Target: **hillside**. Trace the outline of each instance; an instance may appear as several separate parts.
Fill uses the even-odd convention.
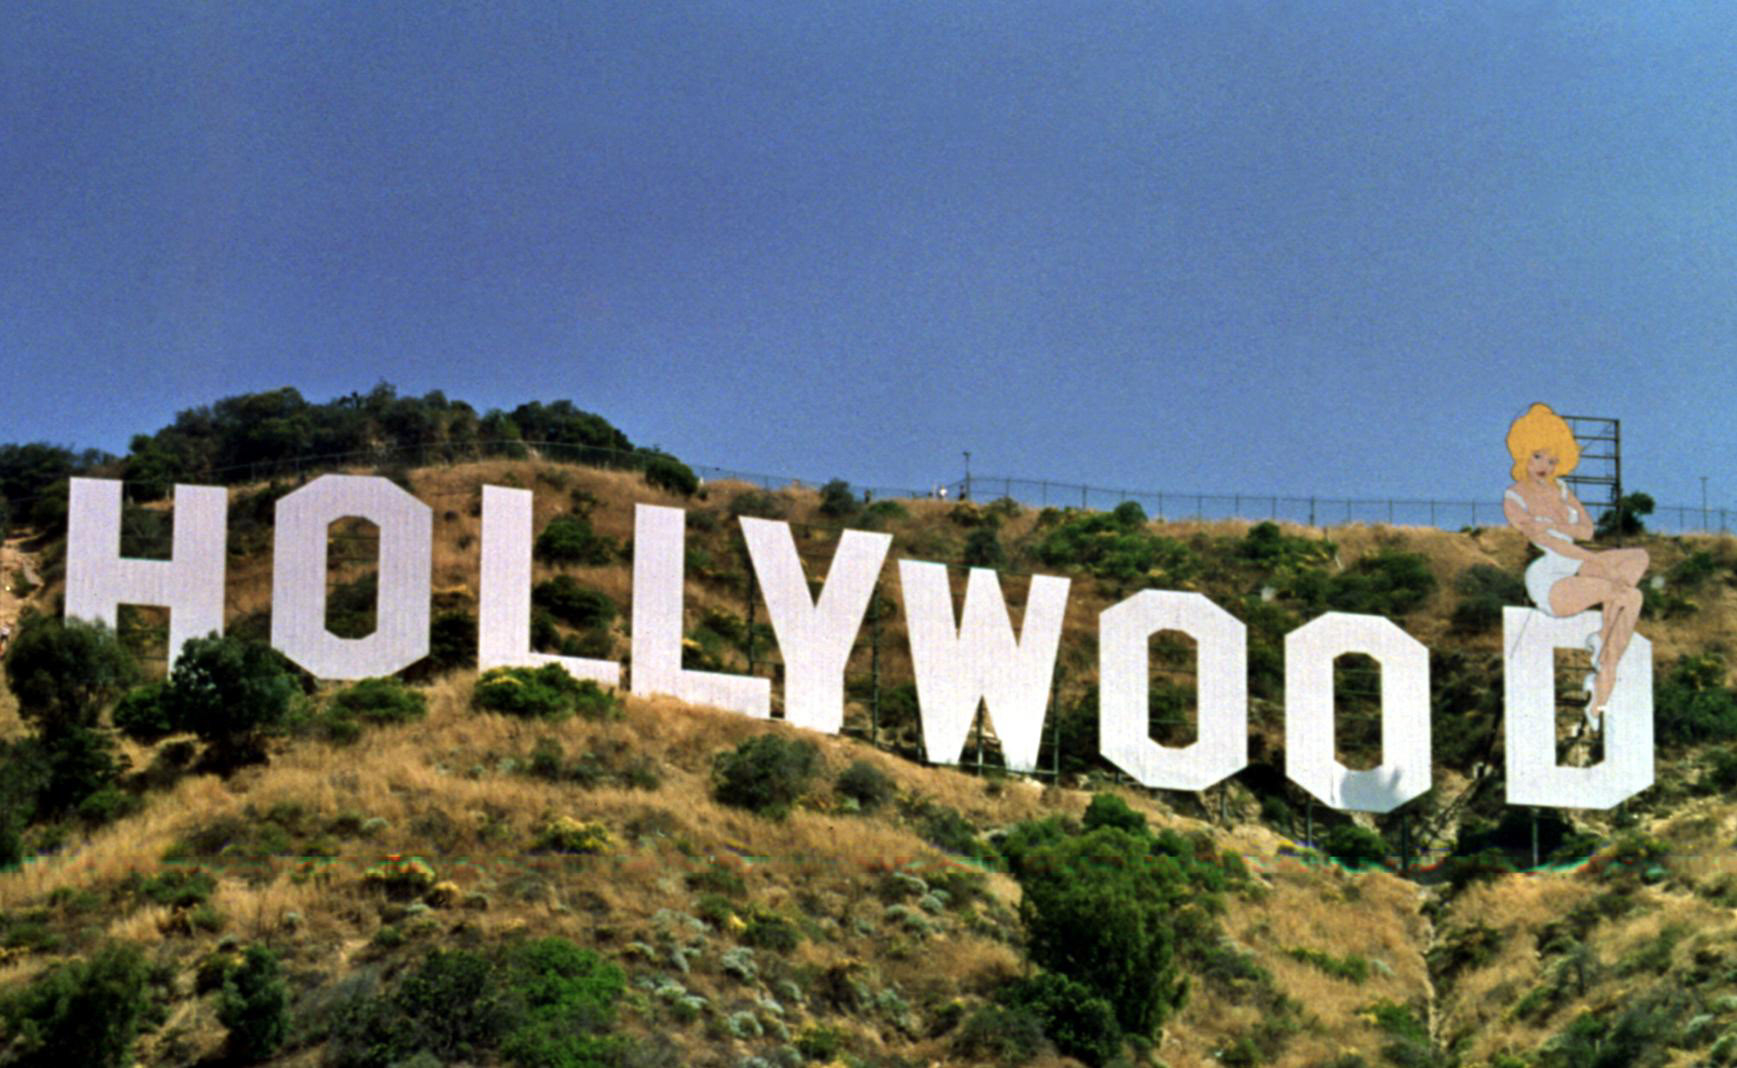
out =
[[[1165,1065],[1680,1065],[1737,1062],[1737,867],[1730,858],[1737,712],[1723,655],[1737,601],[1737,546],[1728,539],[1643,538],[1659,577],[1642,628],[1656,646],[1659,784],[1615,813],[1530,814],[1501,804],[1500,612],[1530,551],[1514,532],[1147,522],[1137,513],[1036,512],[1007,502],[855,501],[847,493],[712,483],[692,495],[648,484],[645,473],[536,460],[492,459],[392,472],[435,510],[436,629],[459,635],[474,616],[482,484],[534,489],[537,532],[567,520],[567,561],[538,560],[535,635],[542,648],[626,660],[634,502],[687,507],[686,666],[777,675],[777,649],[751,585],[734,519],[749,514],[790,521],[811,579],[819,579],[845,526],[893,533],[880,604],[849,663],[846,737],[820,736],[709,709],[623,695],[617,712],[546,722],[478,710],[461,640],[409,674],[426,716],[348,734],[330,726],[337,685],[315,689],[259,762],[214,772],[189,735],[122,743],[135,810],[107,823],[75,816],[34,822],[23,838],[36,855],[0,877],[0,987],[14,996],[115,939],[144,951],[154,1006],[134,1049],[140,1064],[214,1063],[224,1052],[223,991],[249,945],[266,945],[282,965],[292,1023],[270,1064],[392,1063],[391,1044],[355,1021],[412,988],[428,1006],[462,1002],[428,972],[429,949],[464,950],[480,962],[528,938],[561,937],[623,970],[613,1064],[1072,1064],[994,1000],[1035,972],[1021,906],[1022,822],[1086,817],[1093,800],[1116,796],[1160,833],[1193,884],[1177,901],[1192,919],[1174,947],[1189,990],[1149,1051],[1136,1042],[1120,1056]],[[1207,796],[1135,789],[1095,758],[1096,615],[1144,586],[1201,590],[1249,626],[1251,768]],[[1015,623],[1033,572],[1073,578],[1055,696],[1037,778],[1002,774],[993,734],[968,744],[964,770],[922,765],[895,559],[997,566]],[[1308,800],[1283,778],[1283,634],[1328,608],[1388,614],[1432,650],[1436,789],[1391,818],[1350,820]],[[716,758],[765,735],[814,743],[821,766],[782,819],[718,801]],[[270,506],[290,482],[232,486],[228,616],[231,632],[265,635],[270,605]],[[334,533],[330,626],[355,636],[372,629],[371,532],[358,524]],[[1379,754],[1374,671],[1351,656],[1339,665],[1339,755],[1351,766],[1372,766]],[[1174,743],[1191,736],[1192,656],[1186,642],[1153,641],[1153,734]],[[17,606],[52,612],[62,579],[64,544],[47,533],[8,543],[7,574],[28,565],[40,581]],[[166,552],[167,500],[128,507],[126,552]],[[511,1063],[502,1047],[457,1040],[395,1063]],[[1380,831],[1388,870],[1349,871],[1300,839],[1355,854]],[[160,618],[139,610],[121,627],[148,667],[165,642]],[[0,1033],[0,1063],[32,1063],[17,1023]],[[1568,735],[1577,712],[1565,703],[1559,716],[1567,759],[1595,756]],[[7,694],[0,738],[29,733]],[[1532,834],[1558,863],[1529,873]],[[860,760],[892,783],[883,803],[871,772],[840,775]],[[1559,690],[1586,670],[1562,656]]]

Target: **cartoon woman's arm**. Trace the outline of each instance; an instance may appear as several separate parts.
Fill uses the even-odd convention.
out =
[[[1574,522],[1557,526],[1557,529],[1577,540],[1590,540],[1594,535],[1595,529],[1587,510],[1573,493],[1564,484],[1562,492],[1564,501],[1569,505],[1571,515],[1575,517]]]
[[[1549,525],[1529,513],[1523,501],[1517,494],[1510,490],[1503,498],[1503,511],[1510,525],[1520,532],[1530,541],[1537,543]]]

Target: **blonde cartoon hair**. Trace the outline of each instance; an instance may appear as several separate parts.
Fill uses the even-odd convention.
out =
[[[1580,449],[1567,423],[1546,404],[1534,402],[1526,413],[1512,423],[1506,439],[1508,450],[1514,461],[1512,472],[1515,483],[1525,480],[1527,463],[1533,453],[1540,450],[1555,453],[1558,463],[1555,477],[1568,474],[1576,468],[1580,455]]]

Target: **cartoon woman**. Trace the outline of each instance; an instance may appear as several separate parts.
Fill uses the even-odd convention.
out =
[[[1544,553],[1525,571],[1525,587],[1537,606],[1552,616],[1565,617],[1596,607],[1602,611],[1601,627],[1589,642],[1596,671],[1584,681],[1589,698],[1585,721],[1597,730],[1616,682],[1617,668],[1635,630],[1643,600],[1638,584],[1650,563],[1647,552],[1637,547],[1594,552],[1575,543],[1593,537],[1594,526],[1583,505],[1557,477],[1574,471],[1581,453],[1567,423],[1545,404],[1537,403],[1511,425],[1507,438],[1515,482],[1504,494],[1504,513],[1509,523]]]

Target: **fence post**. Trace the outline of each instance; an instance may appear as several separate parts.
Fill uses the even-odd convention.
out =
[[[1059,703],[1060,672],[1058,668],[1052,677],[1052,688],[1050,698],[1050,712],[1054,726],[1053,731],[1052,761],[1053,769],[1053,780],[1056,785],[1060,785],[1061,746],[1062,742]]]
[[[871,596],[871,606],[873,613],[871,620],[871,746],[878,748],[878,721],[880,686],[879,681],[880,637],[882,606],[880,602],[880,586],[878,578]]]
[[[746,636],[747,673],[751,676],[755,674],[755,653],[754,632],[756,613],[756,586],[754,568],[744,545],[744,561],[747,565],[746,600],[747,598],[746,615],[747,619]]]

